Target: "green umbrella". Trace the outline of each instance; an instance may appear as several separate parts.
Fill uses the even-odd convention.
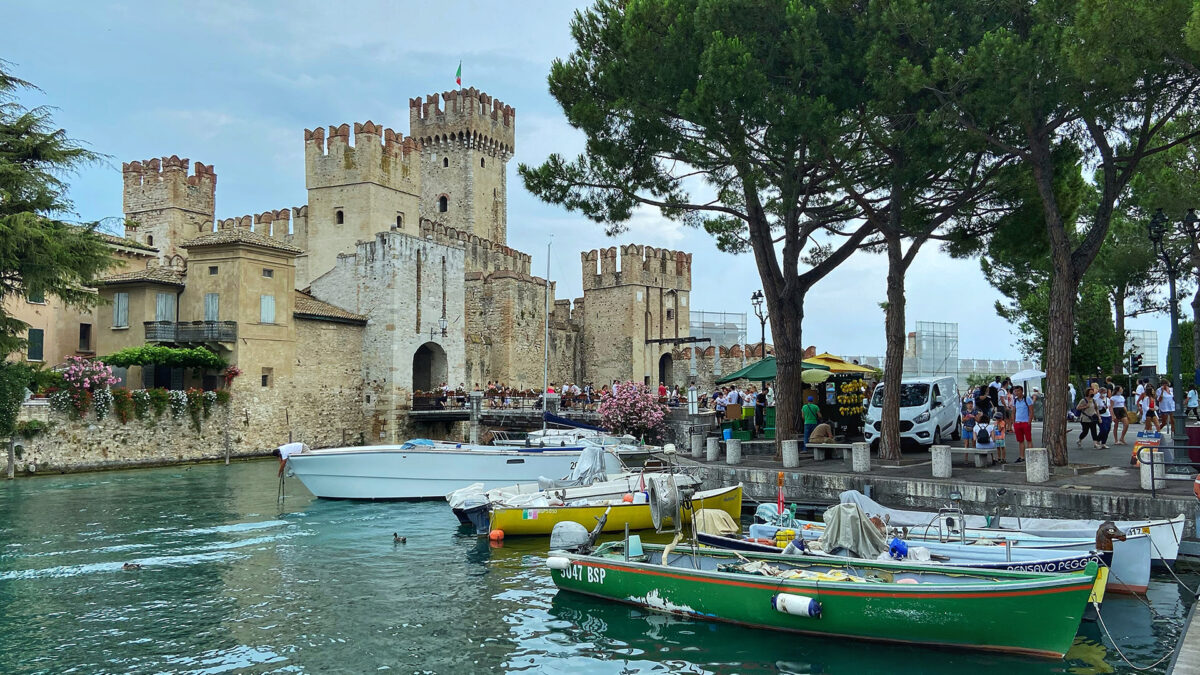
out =
[[[742,379],[754,381],[768,381],[777,379],[776,357],[769,356],[732,373],[722,377],[716,381],[718,385]],[[829,370],[828,367],[805,363],[801,365],[804,370]]]

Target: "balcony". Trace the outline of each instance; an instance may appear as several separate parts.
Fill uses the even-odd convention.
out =
[[[237,322],[229,321],[204,321],[182,322],[150,321],[144,322],[145,330],[145,340],[149,342],[170,343],[218,343],[235,342],[237,335]]]

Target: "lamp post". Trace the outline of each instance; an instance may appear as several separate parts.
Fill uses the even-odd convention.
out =
[[[751,300],[755,314],[760,321],[761,338],[760,345],[760,360],[765,359],[765,325],[768,315],[762,311],[765,298],[761,290],[757,290],[751,295]]]
[[[436,330],[440,331],[440,337],[446,337],[448,324],[445,315],[439,318],[437,328]],[[435,329],[431,325],[430,330],[430,341],[435,340]]]
[[[1156,254],[1162,260],[1168,276],[1171,329],[1168,348],[1168,367],[1172,374],[1172,388],[1176,403],[1175,408],[1178,413],[1181,390],[1181,358],[1178,339],[1178,329],[1179,317],[1176,286],[1176,263],[1164,243],[1168,230],[1168,220],[1160,207],[1155,211],[1148,224],[1148,235]],[[1174,417],[1175,423],[1172,433],[1175,438],[1186,438],[1186,416],[1177,414]],[[1195,227],[1195,217],[1189,210],[1192,220],[1184,219],[1184,228]]]

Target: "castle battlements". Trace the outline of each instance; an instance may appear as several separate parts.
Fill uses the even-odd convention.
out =
[[[193,172],[188,173],[189,159],[173,156],[123,163],[122,167],[124,188],[124,211],[128,214],[135,214],[143,211],[170,208],[176,208],[212,217],[215,206],[216,175],[212,166],[196,161]]]
[[[220,231],[238,228],[250,230],[255,233],[285,241],[292,242],[294,234],[299,235],[303,233],[307,217],[307,206],[264,211],[258,214],[252,214],[218,220],[216,229]],[[295,222],[293,231],[293,215]]]
[[[419,97],[410,99],[410,133],[428,147],[453,143],[466,145],[505,159],[512,155],[515,145],[515,109],[475,88],[469,88],[428,95],[423,100]]]
[[[528,276],[530,272],[531,256],[515,249],[477,236],[466,231],[457,229],[428,219],[421,219],[419,231],[421,238],[430,239],[438,243],[462,245],[466,252],[466,270],[470,272],[477,271],[486,274],[501,271],[509,271]]]
[[[632,244],[616,247],[581,252],[583,283],[584,290],[590,290],[629,285],[649,286],[684,291],[690,291],[691,271],[691,254],[685,252]]]
[[[306,172],[306,184],[309,189],[366,182],[374,183],[413,194],[419,194],[420,183],[419,158],[420,143],[415,139],[368,121],[364,123],[354,123],[352,137],[350,125],[328,126],[328,137],[326,128],[304,129]]]

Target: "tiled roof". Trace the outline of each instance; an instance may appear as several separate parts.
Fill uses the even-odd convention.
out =
[[[294,316],[305,318],[326,319],[350,323],[365,324],[368,317],[352,313],[336,306],[318,300],[312,296],[297,290],[295,296]]]
[[[103,232],[97,232],[104,240],[111,244],[140,250],[148,252],[158,252],[157,248],[142,243],[135,240]]]
[[[258,233],[246,228],[234,227],[202,235],[183,244],[184,248],[192,248],[206,246],[226,245],[238,243],[243,243],[296,254],[302,253],[302,250],[281,240]]]
[[[99,279],[98,283],[105,285],[111,285],[135,283],[156,283],[184,287],[183,274],[168,267],[152,266],[144,269],[112,275]]]

